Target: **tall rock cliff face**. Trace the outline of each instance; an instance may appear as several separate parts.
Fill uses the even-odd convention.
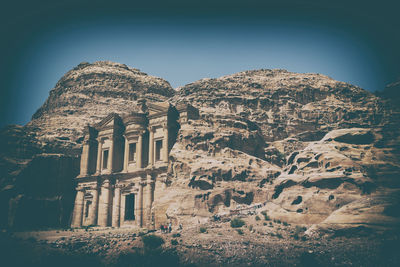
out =
[[[159,200],[159,205],[165,205],[168,217],[193,220],[193,213],[205,219],[216,213],[225,214],[238,209],[244,204],[266,203],[265,208],[273,218],[295,223],[315,225],[313,229],[325,230],[364,225],[398,226],[400,222],[399,213],[388,212],[400,208],[400,169],[399,108],[391,102],[380,98],[362,89],[319,74],[304,74],[292,73],[282,70],[258,70],[243,72],[215,79],[204,79],[187,85],[179,89],[171,101],[175,103],[188,102],[200,109],[201,118],[183,127],[171,154],[174,160],[170,172],[171,185],[170,194]],[[168,199],[173,199],[169,206]]]
[[[262,207],[274,218],[301,224],[315,225],[309,231],[359,225],[374,225],[393,226],[399,224],[400,189],[399,176],[400,170],[399,107],[391,101],[380,98],[362,89],[319,74],[302,74],[279,70],[263,70],[247,71],[214,79],[204,79],[187,85],[174,91],[167,82],[121,64],[109,62],[81,63],[65,75],[57,84],[46,101],[26,126],[11,126],[2,131],[3,139],[1,161],[1,181],[4,209],[11,207],[8,222],[17,225],[23,218],[26,203],[38,203],[34,208],[39,211],[52,206],[59,222],[67,221],[65,212],[73,203],[72,179],[78,172],[77,165],[83,126],[98,122],[112,112],[123,115],[137,109],[137,99],[141,97],[155,101],[168,101],[173,104],[189,103],[199,109],[200,117],[181,126],[170,154],[171,162],[165,179],[167,186],[156,192],[154,210],[158,223],[172,219],[189,222],[208,221],[213,214],[228,214],[234,210],[258,203],[266,203]],[[55,174],[62,189],[55,190],[44,185]],[[32,181],[43,184],[46,192],[27,189]],[[43,171],[45,164],[62,167],[61,173],[52,168]],[[39,154],[44,152],[61,154]]]
[[[48,142],[56,142],[66,148],[76,148],[77,141],[81,135],[82,130],[85,125],[95,123],[113,112],[123,115],[128,114],[137,108],[137,99],[143,97],[149,100],[158,101],[165,101],[174,94],[174,90],[167,81],[147,74],[125,65],[106,61],[101,61],[92,63],[82,63],[64,75],[50,92],[49,96],[45,103],[38,110],[32,117],[32,121],[27,124],[27,128],[32,128],[36,134],[38,139]]]
[[[187,101],[199,107],[203,113],[211,114],[240,116],[258,124],[266,141],[281,140],[290,136],[298,135],[306,141],[318,140],[329,130],[335,128],[364,127],[385,123],[382,113],[384,108],[381,101],[370,93],[358,87],[334,80],[326,76],[318,74],[309,74],[293,73],[283,70],[256,70],[243,72],[214,79],[204,79],[187,85],[179,89],[175,97],[176,101]]]

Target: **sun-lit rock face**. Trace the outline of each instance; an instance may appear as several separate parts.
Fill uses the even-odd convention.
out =
[[[66,147],[76,147],[76,140],[81,136],[83,128],[86,124],[92,124],[97,122],[112,112],[125,115],[138,110],[137,99],[143,97],[151,101],[164,101],[173,95],[174,91],[168,82],[160,78],[148,75],[138,70],[122,64],[105,61],[91,63],[82,63],[64,75],[50,92],[49,96],[45,103],[38,110],[32,117],[32,121],[27,126],[34,129],[39,139],[57,142]]]
[[[357,225],[369,225],[393,226],[399,224],[400,152],[400,116],[398,105],[387,99],[380,98],[358,87],[334,80],[324,75],[292,73],[284,70],[259,70],[242,72],[214,79],[203,79],[174,90],[165,81],[121,64],[108,62],[82,63],[69,72],[59,81],[42,107],[35,113],[31,122],[25,127],[15,127],[3,132],[12,142],[7,144],[7,150],[11,147],[17,151],[53,152],[68,154],[79,152],[83,126],[98,122],[112,112],[122,115],[137,110],[137,99],[143,97],[151,101],[167,101],[176,106],[182,103],[191,104],[199,110],[199,117],[181,124],[174,145],[170,151],[168,173],[163,178],[166,187],[156,189],[153,210],[157,224],[169,221],[188,223],[206,222],[215,214],[228,214],[236,209],[262,203],[271,218],[298,224],[314,225],[311,230],[326,230]],[[37,169],[31,155],[18,155],[12,158],[6,156],[1,159],[3,166],[14,166],[5,171],[1,185],[5,188],[22,177],[18,176],[21,168]],[[10,195],[18,203],[19,189],[13,185]],[[27,138],[11,138],[26,134]]]
[[[242,72],[215,79],[203,79],[180,88],[174,98],[177,101],[184,100],[191,103],[197,107],[204,113],[214,114],[226,116],[233,115],[245,118],[257,124],[261,131],[266,141],[273,141],[280,140],[298,134],[301,141],[315,141],[320,139],[331,129],[355,127],[367,127],[371,124],[375,125],[385,123],[381,113],[384,108],[378,98],[363,89],[343,82],[339,82],[321,74],[310,74],[294,73],[283,70],[256,70]]]
[[[400,190],[400,181],[398,175],[400,168],[398,164],[397,152],[391,147],[380,146],[383,134],[382,129],[356,128],[351,128],[330,131],[321,141],[311,142],[303,149],[292,153],[288,158],[287,166],[279,177],[274,181],[274,193],[272,197],[272,202],[278,205],[271,206],[272,212],[281,219],[291,222],[301,221],[311,224],[322,224],[326,227],[350,226],[352,224],[389,225],[394,226],[400,222],[398,216],[390,216],[385,210],[393,205],[398,205]],[[354,217],[350,218],[352,213]]]
[[[225,214],[240,207],[257,203],[265,203],[271,217],[293,223],[322,225],[326,228],[352,227],[354,222],[371,225],[379,224],[393,226],[399,223],[398,215],[389,215],[385,211],[396,204],[400,186],[400,174],[398,136],[399,113],[396,107],[360,88],[317,74],[300,74],[279,70],[259,70],[243,72],[215,79],[204,79],[181,87],[172,99],[172,103],[189,102],[200,110],[201,118],[186,125],[179,132],[177,142],[171,152],[172,160],[170,174],[171,186],[165,191],[169,193],[159,203],[164,205],[169,218],[177,217],[195,221],[193,214],[205,218],[217,213]],[[365,215],[359,217],[357,207],[366,203],[372,203],[370,208],[364,207]],[[350,220],[351,214],[358,217]]]

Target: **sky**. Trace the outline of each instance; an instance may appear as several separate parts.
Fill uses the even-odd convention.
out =
[[[400,40],[396,1],[324,1],[301,0],[261,1],[256,0],[240,1],[179,0],[171,1],[152,0],[146,1],[88,1],[84,0],[56,1],[18,1],[10,3],[0,10],[0,105],[0,127],[10,124],[26,124],[34,113],[45,101],[50,91],[65,73],[80,63],[107,60],[123,63],[152,75],[164,78],[175,88],[203,78],[213,78],[246,70],[265,68],[271,69],[278,68],[304,73],[310,72],[324,74],[337,80],[351,83],[370,91],[382,90],[386,84],[396,81],[400,75]]]

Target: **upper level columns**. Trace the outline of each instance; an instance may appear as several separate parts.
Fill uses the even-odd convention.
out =
[[[101,173],[102,165],[101,166],[102,156],[102,150],[103,140],[100,138],[96,139],[98,140],[98,149],[97,160],[96,169],[96,173],[99,174]]]
[[[142,161],[143,153],[143,132],[140,132],[138,137],[137,150],[137,168],[139,169],[143,167],[143,159]]]
[[[89,140],[85,140],[82,149],[81,159],[80,168],[80,176],[85,176],[88,174],[89,162],[89,148],[90,142]]]
[[[129,132],[124,135],[125,139],[124,157],[123,172],[132,172],[137,170],[143,168],[143,138],[144,130],[140,129],[142,130],[137,130]]]
[[[169,137],[168,128],[167,124],[164,124],[163,129],[164,133],[163,148],[163,160],[164,162],[168,162],[169,152],[169,146],[168,139]]]
[[[114,168],[113,164],[114,152],[114,141],[112,137],[110,144],[109,149],[108,161],[107,168],[110,172],[112,172]]]
[[[149,138],[149,166],[153,166],[154,164],[154,129],[153,127],[149,127],[149,133],[150,131]]]
[[[123,172],[128,172],[128,168],[129,152],[129,141],[126,135],[124,135],[125,140],[124,155],[124,159]]]
[[[113,136],[103,136],[98,138],[97,139],[99,144],[98,145],[97,157],[96,174],[102,174],[106,173],[106,174],[110,173],[115,170],[114,161],[114,144],[114,140]]]
[[[88,125],[84,129],[85,136],[84,137],[81,156],[80,168],[80,172],[79,176],[82,177],[88,176],[96,171],[96,165],[95,167],[97,154],[96,155],[98,145],[97,144],[96,138],[97,134],[98,134],[96,129]]]

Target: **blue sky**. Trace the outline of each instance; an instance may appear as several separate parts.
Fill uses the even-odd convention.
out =
[[[109,60],[126,64],[149,74],[164,78],[175,88],[205,77],[217,77],[245,70],[265,68],[281,68],[296,72],[311,72],[322,73],[340,81],[348,82],[371,91],[380,90],[393,78],[393,73],[388,74],[387,60],[378,52],[382,44],[373,41],[374,34],[365,34],[365,29],[350,26],[341,20],[328,20],[291,16],[286,14],[269,16],[258,13],[254,16],[237,13],[222,14],[215,12],[196,14],[192,17],[177,15],[168,16],[156,14],[135,16],[122,12],[116,12],[111,16],[86,16],[80,15],[75,19],[58,19],[53,25],[46,20],[42,24],[20,36],[21,42],[16,42],[15,53],[6,78],[8,82],[4,84],[3,100],[7,109],[2,112],[2,125],[12,123],[25,124],[46,99],[50,90],[67,71],[84,61],[91,62],[102,60]]]

